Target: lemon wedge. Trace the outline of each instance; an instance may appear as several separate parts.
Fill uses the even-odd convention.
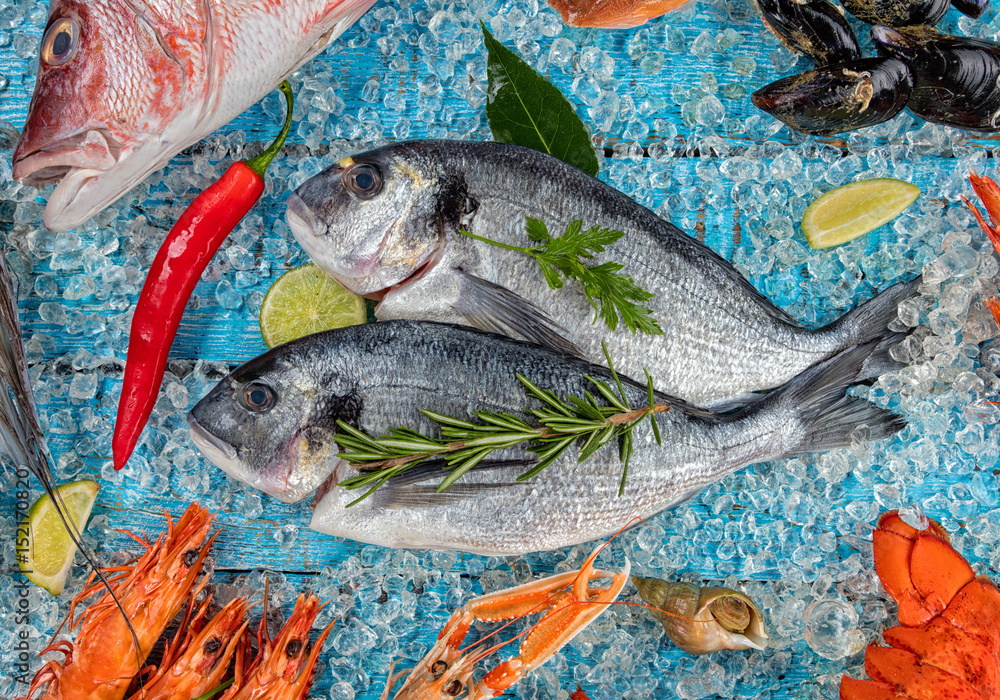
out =
[[[266,294],[260,310],[260,326],[262,337],[269,348],[301,337],[323,331],[366,322],[366,308],[364,298],[351,293],[325,272],[312,263],[289,271],[277,279]]]
[[[851,241],[892,220],[912,204],[920,194],[920,189],[911,183],[891,178],[878,178],[849,183],[826,193],[817,199],[807,208],[801,223],[803,232],[808,242],[814,249],[827,248]]]
[[[18,557],[20,567],[27,579],[56,596],[62,592],[77,549],[50,497],[46,494],[41,497],[29,508],[27,521],[23,521],[18,536],[24,535],[23,526],[27,523],[28,552],[25,559]],[[66,508],[66,518],[74,524],[77,531],[82,533],[96,499],[99,485],[90,479],[59,485],[57,491]]]

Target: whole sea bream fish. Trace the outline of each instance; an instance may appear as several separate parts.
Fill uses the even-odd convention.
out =
[[[657,393],[655,401],[668,403],[669,411],[656,414],[663,445],[656,445],[648,419],[634,429],[634,448],[623,496],[617,496],[623,467],[613,442],[580,463],[575,445],[538,475],[524,482],[514,481],[535,458],[520,446],[493,454],[441,494],[435,490],[445,473],[431,462],[393,478],[357,506],[344,507],[362,493],[336,485],[359,472],[338,457],[336,420],[342,420],[375,436],[402,425],[436,437],[440,434],[420,408],[463,419],[477,410],[505,411],[534,422],[526,411],[541,406],[515,377],[519,373],[563,399],[594,389],[586,374],[614,385],[608,370],[536,345],[464,327],[426,322],[397,321],[356,326],[313,335],[279,346],[236,369],[193,408],[188,417],[192,438],[203,454],[229,474],[284,501],[300,500],[323,483],[310,527],[322,532],[384,546],[465,550],[485,554],[516,554],[561,547],[613,534],[636,516],[649,516],[680,503],[708,485],[749,464],[845,446],[858,439],[882,440],[905,425],[898,416],[844,393],[874,344],[857,346],[810,369],[781,388],[735,413],[720,415]],[[646,387],[622,377],[628,400],[633,409],[647,404]]]
[[[636,378],[648,369],[658,389],[700,406],[719,406],[783,384],[805,369],[845,349],[884,336],[901,300],[916,293],[918,281],[897,285],[821,329],[808,330],[766,299],[726,260],[620,192],[556,158],[531,149],[490,142],[418,141],[394,144],[345,159],[305,182],[289,197],[287,219],[293,234],[315,262],[351,291],[379,300],[377,319],[412,319],[459,323],[528,340],[603,363],[602,341],[620,372]],[[579,218],[586,229],[597,224],[627,234],[592,263],[616,260],[640,287],[656,295],[648,304],[664,335],[635,334],[592,324],[593,308],[577,282],[557,291],[549,288],[535,259],[461,235],[459,229],[513,246],[531,246],[525,232],[525,216],[541,219],[554,237]]]
[[[38,77],[23,132],[13,155],[13,177],[28,185],[42,186],[59,182],[45,209],[44,222],[49,229],[64,230],[79,226],[164,165],[174,155],[226,123],[266,95],[300,65],[320,52],[366,12],[373,0],[53,0],[40,48]]]

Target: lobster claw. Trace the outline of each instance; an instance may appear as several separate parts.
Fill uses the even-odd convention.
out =
[[[873,534],[874,555],[876,571],[885,588],[899,605],[898,619],[903,626],[914,627],[924,625],[944,610],[958,592],[976,576],[967,562],[949,543],[947,533],[932,520],[927,530],[921,531],[905,523],[896,511],[889,511],[881,517]]]
[[[840,700],[898,700],[901,696],[893,685],[876,681],[855,679],[845,675],[841,680],[839,695]]]
[[[865,657],[865,671],[874,680],[868,681],[843,677],[840,689],[840,700],[879,700],[897,698],[947,698],[957,700],[978,700],[1000,696],[1000,590],[986,579],[976,578],[970,566],[951,546],[943,529],[932,520],[923,532],[908,525],[893,511],[882,516],[873,535],[876,570],[885,588],[899,604],[900,626],[886,630],[883,636],[889,647],[868,646]]]
[[[869,676],[877,682],[885,684],[899,693],[890,697],[915,698],[946,698],[950,700],[982,700],[983,696],[965,680],[920,658],[916,654],[901,649],[871,645],[867,648],[865,658],[865,669]]]
[[[952,621],[956,614],[964,611],[966,603],[961,593],[953,599],[952,603],[940,616],[924,627],[910,628],[900,626],[891,628],[884,633],[884,640],[896,649],[909,653],[919,660],[921,665],[938,669],[950,676],[946,681],[953,683],[952,678],[961,680],[979,694],[972,697],[1000,697],[1000,668],[997,663],[995,638],[1000,632],[995,627],[992,631],[993,639],[978,633],[975,627],[966,628]],[[885,649],[869,647],[869,656],[866,660],[866,669],[871,677],[893,682],[887,673],[891,665],[886,665],[879,657],[885,654]],[[977,581],[969,585],[967,589],[982,585]]]

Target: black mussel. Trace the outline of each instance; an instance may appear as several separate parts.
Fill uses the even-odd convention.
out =
[[[872,36],[881,55],[896,58],[905,62],[913,73],[914,87],[907,105],[917,115],[929,121],[973,130],[992,131],[1000,130],[1000,90],[997,85],[1000,74],[1000,44],[986,40],[945,35],[930,27],[909,27],[897,29],[877,25],[872,30]]]
[[[811,70],[773,82],[752,94],[751,98],[754,105],[795,129],[808,134],[825,135],[847,132],[884,122],[898,114],[906,104],[912,88],[912,78],[906,64],[897,60],[881,58],[869,58]]]
[[[977,19],[981,17],[985,12],[989,5],[989,0],[951,0],[951,5],[967,16]]]
[[[860,48],[852,30],[841,10],[827,0],[757,0],[764,24],[789,50],[808,55],[820,65],[825,65],[850,61],[860,58]]]
[[[857,18],[869,24],[897,27],[923,24],[932,25],[937,23],[945,14],[949,6],[949,0],[842,0],[844,7]]]

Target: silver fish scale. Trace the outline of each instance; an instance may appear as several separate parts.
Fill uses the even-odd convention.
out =
[[[609,444],[581,463],[575,446],[529,482],[515,482],[524,465],[472,470],[443,494],[434,492],[443,474],[434,468],[413,479],[404,476],[390,481],[365,501],[346,509],[345,505],[362,493],[333,486],[316,508],[311,526],[322,532],[386,546],[454,549],[489,554],[511,554],[556,548],[611,534],[637,516],[649,516],[672,506],[742,466],[812,450],[809,420],[803,415],[810,398],[799,399],[792,388],[799,380],[734,416],[721,416],[657,394],[657,400],[669,402],[671,410],[656,416],[664,444],[656,446],[648,420],[634,430],[635,447],[623,497],[617,497],[622,468],[615,444]],[[399,425],[416,428],[420,407],[461,417],[466,409],[502,410],[521,415],[538,403],[529,399],[516,377],[517,372],[562,397],[581,394],[592,385],[582,375],[612,381],[607,370],[535,346],[462,328],[425,323],[395,322],[313,336],[309,341],[352,375],[346,381],[364,406],[357,424],[374,434]],[[877,438],[899,430],[892,416],[863,401],[850,399],[849,421],[835,444],[850,444],[850,432],[860,423],[868,424]],[[646,391],[640,386],[623,379],[631,406],[646,405]],[[837,369],[845,386],[865,354],[855,355],[846,370]],[[338,482],[358,473],[343,463],[336,469]],[[802,382],[810,386],[823,384],[824,368]],[[508,450],[497,459],[524,457],[522,450]],[[828,404],[843,397],[843,386],[838,386]],[[782,397],[792,391],[795,401]],[[829,417],[829,428],[839,422]]]
[[[499,286],[536,306],[558,325],[556,331],[576,346],[589,361],[605,363],[601,345],[604,341],[617,367],[628,376],[641,377],[647,368],[659,389],[698,405],[713,405],[783,384],[801,371],[843,349],[885,332],[885,319],[876,330],[843,323],[812,331],[804,328],[759,294],[729,263],[625,195],[557,159],[529,149],[493,143],[459,142],[413,142],[393,145],[352,158],[353,163],[376,162],[421,174],[408,202],[387,198],[384,206],[411,212],[399,225],[411,229],[383,251],[381,259],[405,260],[408,246],[428,237],[426,221],[438,222],[443,217],[417,216],[414,209],[453,199],[427,196],[428,187],[442,192],[458,181],[476,207],[462,224],[470,232],[511,245],[528,246],[524,216],[543,219],[552,235],[560,235],[571,221],[582,218],[584,228],[597,224],[625,232],[625,236],[593,262],[618,261],[641,287],[657,295],[649,304],[665,333],[661,337],[608,330],[600,319],[593,325],[594,311],[579,285],[572,281],[559,291],[549,289],[535,261],[528,256],[470,239],[443,225],[439,250],[441,257],[427,273],[391,289],[375,312],[379,319],[420,319],[461,323],[529,339],[529,335],[493,322],[493,310],[470,275]],[[330,251],[329,260],[363,236],[382,239],[383,230],[360,231],[356,217],[347,227],[336,212],[326,217],[329,233],[306,249]],[[350,288],[351,280],[330,270]],[[532,314],[530,306],[510,296]],[[325,259],[314,255],[321,267]]]

